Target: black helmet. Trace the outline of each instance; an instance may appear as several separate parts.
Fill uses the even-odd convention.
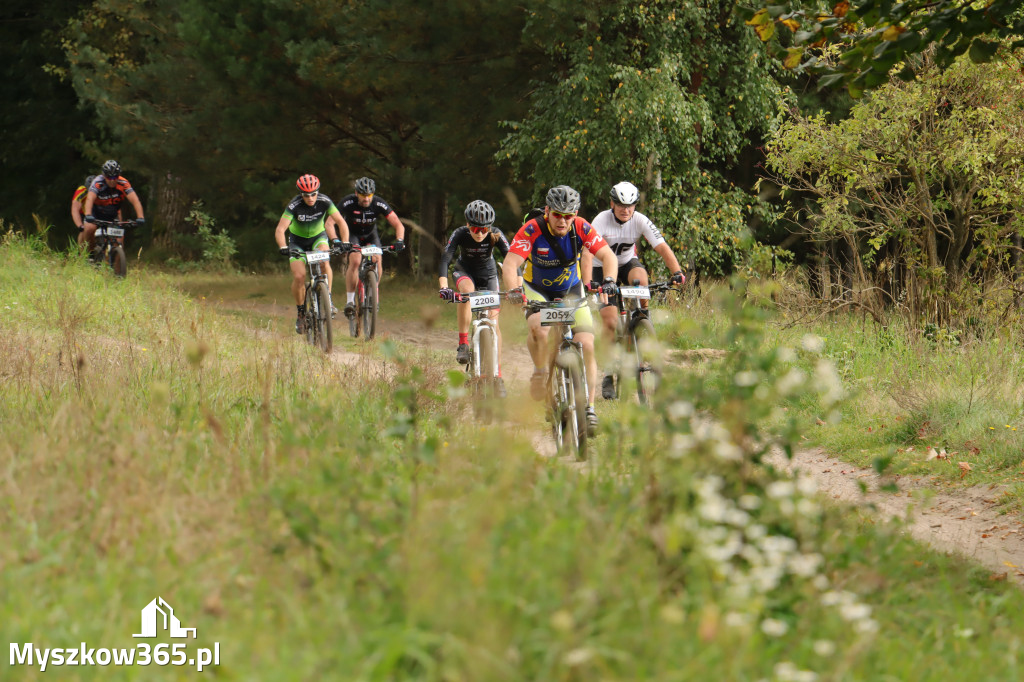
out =
[[[581,203],[581,199],[579,193],[571,187],[565,185],[562,185],[551,188],[546,195],[546,203],[548,207],[559,213],[573,213],[579,211]]]
[[[107,160],[103,165],[101,170],[104,176],[110,178],[115,178],[120,176],[121,172],[121,166],[114,160]]]
[[[495,219],[495,212],[492,206],[488,203],[482,200],[474,200],[468,204],[465,210],[465,216],[469,225],[474,226],[481,226],[488,227],[492,226]]]
[[[635,185],[627,181],[623,181],[613,186],[610,191],[610,196],[613,201],[623,206],[631,206],[636,204],[639,199],[639,191]]]
[[[355,191],[360,194],[370,195],[375,193],[375,182],[371,179],[367,177],[361,177],[355,181]]]

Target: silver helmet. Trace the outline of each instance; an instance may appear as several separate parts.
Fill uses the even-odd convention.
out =
[[[562,213],[574,213],[579,211],[581,204],[581,199],[579,193],[572,188],[566,185],[562,185],[551,188],[546,195],[546,203],[548,207],[557,212]]]

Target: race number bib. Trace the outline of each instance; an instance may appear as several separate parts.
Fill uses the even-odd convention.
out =
[[[498,294],[491,292],[480,292],[475,294],[471,294],[470,303],[470,307],[472,311],[496,309],[500,307],[500,298]]]
[[[650,299],[650,292],[648,286],[624,286],[619,288],[619,292],[623,299]]]
[[[377,256],[382,255],[383,252],[381,248],[376,246],[366,246],[361,248],[361,254],[364,256]]]
[[[313,252],[306,252],[306,261],[309,263],[315,263],[330,260],[330,252],[326,251],[315,251]]]
[[[108,227],[106,228],[100,228],[96,230],[96,236],[105,236],[120,237],[124,236],[124,229],[115,227]]]
[[[543,326],[550,326],[564,324],[571,326],[574,322],[576,312],[576,308],[543,308],[539,310],[540,318],[540,324]]]

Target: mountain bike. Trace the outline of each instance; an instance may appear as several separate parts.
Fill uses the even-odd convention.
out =
[[[622,360],[620,366],[613,372],[615,391],[615,398],[619,398],[623,369],[627,365],[636,383],[637,396],[641,404],[648,404],[660,383],[661,375],[658,365],[657,339],[654,327],[648,316],[648,309],[641,307],[640,300],[650,300],[652,293],[675,290],[675,286],[667,282],[656,283],[643,286],[634,281],[633,286],[621,286],[616,301],[619,316],[616,328],[615,342],[624,348],[626,356]]]
[[[309,269],[310,279],[306,281],[305,294],[305,312],[304,323],[306,340],[311,344],[319,347],[326,353],[330,353],[333,346],[333,337],[330,294],[326,274],[323,265],[332,255],[330,251],[304,251],[300,249],[292,249],[293,256],[304,259]]]
[[[362,246],[352,245],[352,252],[360,252],[363,257],[359,267],[358,280],[358,285],[355,298],[355,314],[349,320],[350,332],[353,337],[358,337],[362,332],[366,340],[371,340],[375,336],[379,305],[379,286],[377,269],[372,257],[379,256],[384,252],[395,254],[393,246],[383,248],[372,245]]]
[[[545,301],[526,300],[526,306],[540,314],[540,326],[554,327],[561,337],[553,349],[548,369],[549,394],[548,401],[548,418],[552,424],[552,430],[558,452],[562,454],[571,454],[581,461],[587,458],[587,435],[586,412],[588,393],[582,344],[574,338],[572,328],[576,312],[588,304],[585,298],[567,300]]]
[[[108,221],[96,220],[95,242],[89,257],[92,262],[96,264],[108,263],[117,277],[125,277],[127,273],[127,259],[123,246],[127,228],[136,226],[135,221]]]
[[[497,396],[496,386],[499,376],[497,321],[489,316],[489,311],[499,308],[501,304],[501,292],[478,291],[465,294],[455,292],[453,303],[469,303],[473,316],[469,347],[470,351],[470,360],[466,367],[466,371],[469,376],[468,384],[476,397],[485,399]],[[482,403],[474,400],[474,405],[482,410]]]

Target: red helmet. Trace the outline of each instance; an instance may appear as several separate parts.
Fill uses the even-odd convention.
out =
[[[311,174],[303,174],[297,181],[296,185],[300,192],[304,192],[306,193],[318,191],[320,184],[320,180],[315,176]]]

